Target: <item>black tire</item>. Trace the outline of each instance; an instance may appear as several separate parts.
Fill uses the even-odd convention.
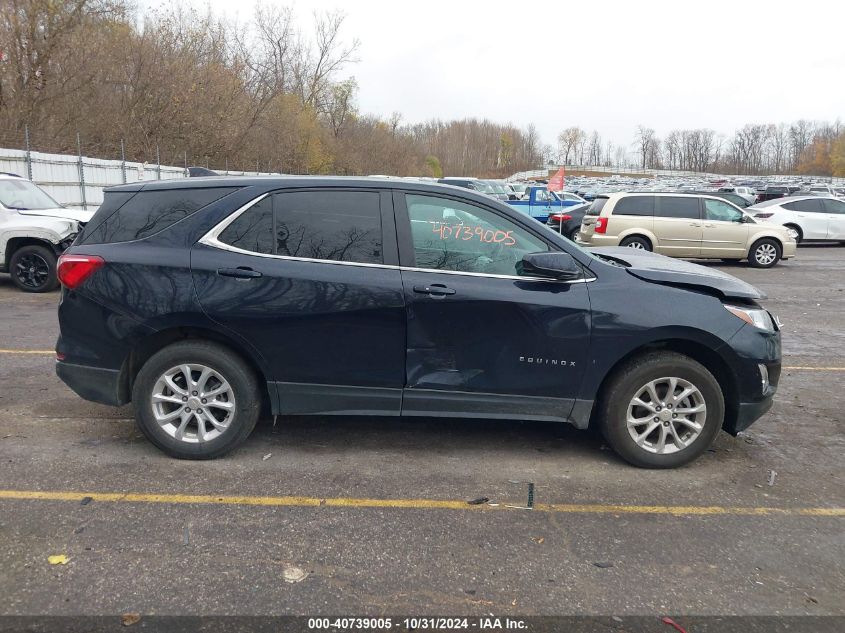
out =
[[[133,400],[136,421],[143,434],[156,446],[170,456],[182,459],[203,460],[219,457],[233,450],[247,438],[255,426],[260,413],[261,397],[257,378],[252,370],[240,357],[225,346],[210,341],[190,340],[172,344],[153,355],[143,366],[137,376],[133,388]],[[209,441],[192,443],[177,439],[166,431],[157,421],[153,409],[153,390],[160,378],[169,370],[184,364],[197,364],[210,368],[224,378],[231,387],[235,403],[234,413],[225,430]],[[193,416],[187,430],[198,424]],[[179,405],[173,411],[181,410],[183,406]]]
[[[763,238],[756,241],[751,247],[748,254],[748,261],[750,266],[757,268],[770,268],[776,265],[780,261],[782,254],[782,249],[780,244],[777,240],[770,238]]]
[[[704,366],[687,356],[672,352],[653,352],[634,358],[615,370],[603,390],[598,403],[599,427],[608,443],[621,458],[638,467],[662,469],[682,466],[694,460],[708,449],[723,425],[725,406],[722,390],[717,380]],[[638,445],[628,430],[627,417],[629,405],[642,388],[650,382],[664,377],[669,378],[674,377],[687,381],[698,389],[706,407],[705,417],[699,434],[689,445],[674,452],[659,454]],[[680,429],[682,434],[687,431],[688,427],[670,421],[671,427]],[[664,431],[658,425],[652,432],[658,435]],[[635,432],[644,433],[647,428],[641,430],[635,427]],[[664,420],[663,427],[669,428]]]
[[[21,291],[36,293],[42,293],[55,290],[59,285],[56,267],[57,258],[53,251],[45,246],[33,245],[25,245],[14,251],[9,262],[9,270],[13,282]]]
[[[789,229],[792,229],[797,232],[796,243],[799,244],[803,241],[803,232],[799,226],[792,224],[786,224],[785,227]]]
[[[741,261],[741,259],[737,258],[721,258],[721,262],[722,261],[726,263],[736,263]]]
[[[620,243],[620,247],[629,247],[642,250],[651,251],[653,250],[651,242],[647,238],[639,236],[631,236],[623,239]]]
[[[577,242],[577,238],[580,232],[580,227],[578,227],[569,232],[567,236],[569,240],[573,242]]]

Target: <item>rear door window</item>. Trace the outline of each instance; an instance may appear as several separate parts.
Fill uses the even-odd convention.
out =
[[[280,193],[273,195],[275,251],[277,255],[321,260],[377,264],[383,263],[383,247],[379,193],[364,191],[303,191]]]
[[[700,219],[700,203],[699,198],[689,197],[660,196],[656,198],[655,217],[668,218],[696,219]]]
[[[645,216],[650,217],[654,215],[655,201],[654,196],[628,196],[619,199],[613,209],[613,215],[620,215]]]
[[[806,199],[804,200],[799,200],[782,205],[783,207],[796,212],[813,213],[820,213],[824,212],[821,199]]]
[[[273,229],[273,202],[272,197],[268,196],[258,202],[244,212],[223,230],[218,237],[219,241],[242,250],[265,254],[274,254]]]

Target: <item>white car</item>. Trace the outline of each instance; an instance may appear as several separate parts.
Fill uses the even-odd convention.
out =
[[[30,181],[15,175],[0,173],[0,272],[8,272],[17,287],[26,292],[45,292],[56,289],[59,284],[56,273],[56,262],[59,254],[71,244],[83,226],[93,215],[92,211],[73,210],[64,208],[36,185]]]
[[[752,187],[742,186],[723,186],[717,191],[721,192],[734,193],[745,199],[748,203],[753,204],[756,200],[756,192]]]
[[[786,227],[791,236],[798,242],[805,240],[845,241],[845,202],[832,197],[814,196],[805,197],[787,197],[762,202],[746,209],[755,219],[780,224]]]

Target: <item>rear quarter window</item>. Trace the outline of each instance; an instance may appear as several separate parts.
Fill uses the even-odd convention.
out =
[[[237,188],[212,187],[208,188],[185,188],[162,190],[138,191],[118,206],[111,204],[108,195],[103,206],[109,204],[108,215],[103,214],[102,220],[95,224],[96,217],[101,215],[102,206],[86,228],[80,244],[94,244],[124,242],[142,239],[160,232],[208,205],[236,190]]]
[[[586,210],[585,215],[598,216],[608,200],[607,198],[596,198],[590,205],[588,209]]]
[[[628,196],[619,199],[613,209],[613,215],[647,216],[650,217],[654,215],[654,209],[655,205],[653,196]]]

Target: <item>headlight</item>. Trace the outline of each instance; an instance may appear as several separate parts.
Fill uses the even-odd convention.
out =
[[[775,332],[775,326],[771,316],[765,309],[759,308],[753,308],[723,304],[726,309],[733,314],[747,323],[764,331]]]

